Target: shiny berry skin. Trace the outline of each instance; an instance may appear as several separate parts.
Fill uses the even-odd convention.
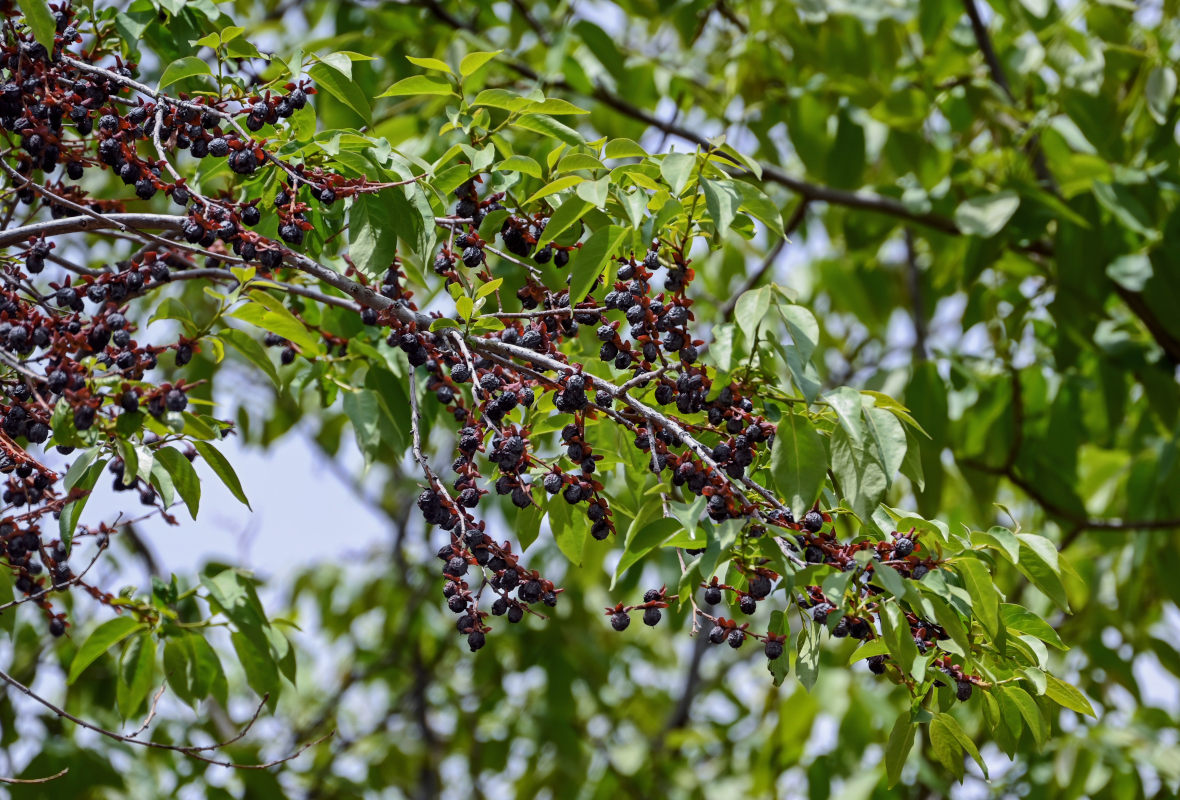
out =
[[[883,674],[886,670],[886,656],[881,655],[870,656],[868,660],[868,666],[871,672],[878,675]]]
[[[912,539],[905,537],[896,540],[894,547],[894,558],[905,558],[912,554],[914,550],[914,543]]]
[[[784,649],[783,642],[776,640],[768,640],[764,646],[764,653],[769,660],[775,660],[779,658],[783,655]]]
[[[643,620],[644,624],[653,627],[659,623],[661,619],[661,610],[656,607],[650,607],[644,610]]]
[[[616,612],[611,617],[611,623],[614,630],[620,632],[626,629],[630,623],[630,618],[628,614],[624,612]]]
[[[729,646],[734,649],[740,648],[744,642],[745,638],[744,632],[735,628],[729,632],[727,639]]]
[[[707,604],[712,605],[718,605],[721,601],[721,591],[719,587],[715,586],[710,586],[705,589],[704,599]]]
[[[261,211],[255,206],[248,206],[243,208],[239,215],[242,223],[248,227],[252,227],[258,224],[261,220]]]
[[[822,515],[818,512],[813,510],[808,512],[803,518],[802,523],[805,530],[814,533],[822,529],[824,522]]]
[[[467,638],[468,645],[471,651],[474,652],[480,649],[484,646],[486,640],[485,635],[482,631],[475,630],[470,633]]]
[[[719,644],[726,639],[727,632],[725,628],[719,625],[715,625],[711,630],[709,634],[709,641],[714,644]]]

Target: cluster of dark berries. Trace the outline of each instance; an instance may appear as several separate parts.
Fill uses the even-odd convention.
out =
[[[653,627],[659,623],[662,618],[662,609],[667,608],[670,600],[678,599],[676,595],[668,596],[666,586],[659,589],[651,589],[646,591],[642,603],[634,605],[625,605],[621,602],[615,606],[606,608],[605,613],[610,619],[613,629],[620,632],[626,629],[630,624],[630,612],[638,610],[644,611],[642,617],[645,625]]]

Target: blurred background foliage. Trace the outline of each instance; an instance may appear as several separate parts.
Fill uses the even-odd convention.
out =
[[[469,50],[505,51],[468,89],[537,86],[592,111],[575,122],[588,137],[627,137],[655,152],[694,150],[716,135],[759,163],[761,186],[795,227],[789,244],[732,236],[719,251],[699,255],[697,319],[724,321],[738,292],[772,281],[790,287],[821,321],[819,380],[886,392],[904,401],[932,439],[921,444],[924,488],[899,481],[887,502],[960,527],[1016,526],[1052,537],[1079,573],[1068,587],[1074,615],[1061,615],[1011,567],[996,577],[1009,598],[1047,614],[1071,650],[1052,654],[1059,672],[1093,701],[1097,721],[1064,710],[1041,748],[1027,734],[1014,760],[987,745],[990,782],[971,764],[961,786],[936,765],[928,742],[917,743],[898,786],[887,790],[882,760],[889,731],[909,694],[847,664],[851,644],[831,645],[812,693],[792,681],[776,689],[753,652],[707,651],[682,612],[656,628],[613,633],[597,609],[679,576],[673,558],[630,572],[608,593],[616,553],[590,548],[583,568],[573,570],[545,537],[532,546],[531,563],[568,589],[553,618],[498,633],[476,657],[465,651],[439,598],[433,545],[412,505],[418,482],[400,453],[380,453],[366,476],[343,454],[348,418],[296,379],[278,390],[243,371],[217,401],[236,407],[243,441],[263,449],[295,426],[310,426],[324,459],[337,459],[356,487],[355,499],[385,515],[389,535],[366,551],[315,564],[268,589],[268,611],[298,625],[301,677],[247,738],[224,753],[239,762],[272,758],[333,727],[337,734],[279,770],[227,772],[168,753],[114,744],[33,709],[0,702],[0,741],[14,776],[71,771],[50,785],[1,789],[21,797],[891,797],[1164,798],[1180,791],[1178,737],[1180,467],[1177,463],[1180,272],[1180,151],[1176,97],[1180,2],[1010,0],[509,2],[235,2],[216,6],[261,50],[273,53],[354,51],[376,59],[352,62],[353,83],[369,98],[420,70],[406,56],[457,60]],[[333,93],[320,91],[315,108],[324,127],[359,127],[429,161],[441,154],[444,99],[384,98],[366,121]],[[185,54],[211,24],[178,0],[138,0],[120,9],[122,24],[165,62]],[[74,657],[70,647],[49,648],[43,628],[21,621],[5,657],[18,679],[47,681]],[[216,741],[232,731],[225,712],[211,700],[201,715],[165,701],[152,728],[157,740]],[[106,659],[68,692],[68,709],[117,728],[115,661]],[[979,703],[955,710],[969,735],[981,727]],[[517,152],[545,160],[518,137]]]

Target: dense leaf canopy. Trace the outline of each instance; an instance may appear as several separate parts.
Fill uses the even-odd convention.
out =
[[[17,797],[700,797],[1173,797],[1180,789],[1178,613],[1180,288],[1180,145],[1178,4],[1043,0],[463,2],[396,3],[138,0],[124,4],[0,0],[5,20],[0,58],[0,468],[5,480],[0,532],[0,793]],[[265,584],[235,563],[160,574],[139,531],[145,518],[185,528],[208,516],[211,481],[248,506],[252,483],[236,475],[233,452],[279,447],[302,430],[390,531],[362,558],[346,554]],[[150,585],[118,587],[138,559],[154,573]],[[94,496],[123,512],[103,519]]]

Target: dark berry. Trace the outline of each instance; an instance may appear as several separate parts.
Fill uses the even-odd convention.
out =
[[[611,617],[611,623],[614,630],[622,632],[630,625],[630,618],[628,614],[622,611],[614,613]]]

